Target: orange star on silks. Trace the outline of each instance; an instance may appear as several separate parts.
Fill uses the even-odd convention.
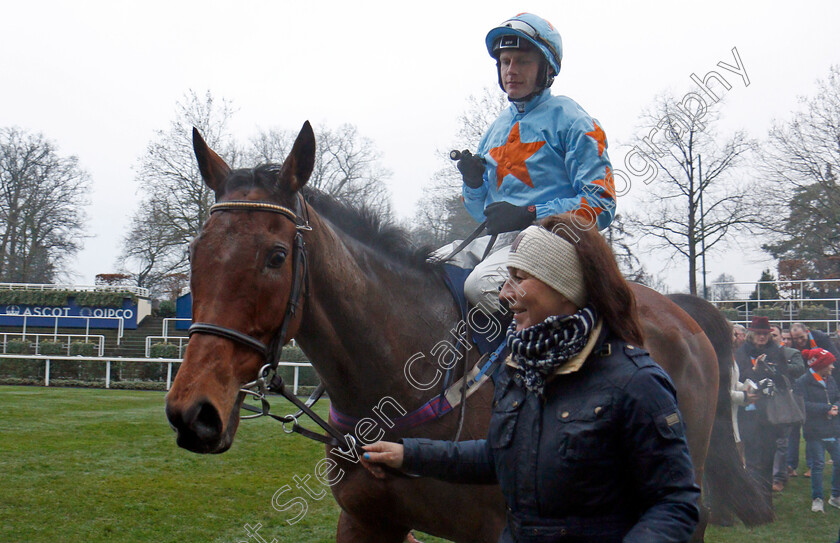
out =
[[[614,183],[614,179],[613,175],[609,166],[606,166],[605,176],[604,179],[597,179],[592,181],[592,184],[600,186],[604,188],[600,195],[601,196],[611,197],[612,199],[616,199],[616,195]]]
[[[583,225],[577,225],[588,229],[597,223],[597,218],[604,210],[600,207],[594,207],[589,204],[585,197],[582,197],[580,207],[572,211],[574,215],[584,220],[587,224]]]
[[[598,150],[598,156],[600,157],[603,153],[606,148],[606,135],[597,122],[593,121],[594,128],[591,132],[587,132],[586,135],[591,137],[597,142]]]
[[[525,161],[539,150],[547,142],[543,141],[522,143],[520,137],[519,121],[512,128],[505,144],[490,150],[489,154],[497,163],[496,173],[497,177],[497,188],[501,186],[505,175],[512,174],[516,179],[533,188],[534,186],[527,168]]]

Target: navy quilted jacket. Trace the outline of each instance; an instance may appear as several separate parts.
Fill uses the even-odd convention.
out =
[[[815,440],[829,438],[840,438],[840,417],[829,417],[828,412],[832,405],[840,405],[840,391],[834,378],[830,376],[824,379],[824,387],[809,370],[795,382],[795,392],[804,398],[806,413],[806,420],[803,430],[803,435],[806,440]]]
[[[698,492],[688,451],[681,414],[677,408],[674,387],[670,379],[645,351],[607,337],[577,372],[557,376],[548,382],[544,399],[523,389],[505,365],[497,375],[495,396],[488,434],[486,440],[451,442],[404,438],[405,452],[403,470],[454,482],[499,483],[508,507],[508,521],[500,542],[679,542],[688,541],[698,521]]]

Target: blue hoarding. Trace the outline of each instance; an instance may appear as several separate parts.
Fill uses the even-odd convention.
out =
[[[181,296],[176,301],[176,317],[179,319],[192,319],[191,308],[191,293],[186,294]],[[191,323],[184,321],[175,321],[176,329],[180,330],[184,330],[188,329]]]
[[[121,307],[90,307],[77,305],[74,297],[69,297],[65,305],[59,306],[0,304],[0,325],[7,326],[23,326],[25,321],[26,327],[55,327],[57,317],[59,328],[84,328],[88,326],[92,328],[117,329],[119,325],[119,318],[123,319],[125,329],[137,329],[137,304],[132,302],[132,298],[125,298]]]

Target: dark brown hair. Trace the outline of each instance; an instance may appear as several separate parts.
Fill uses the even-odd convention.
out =
[[[539,225],[574,245],[581,264],[584,283],[589,300],[614,335],[629,343],[639,346],[643,346],[644,338],[637,311],[635,297],[619,269],[612,250],[606,241],[595,228],[584,228],[568,213],[550,216],[540,221]]]

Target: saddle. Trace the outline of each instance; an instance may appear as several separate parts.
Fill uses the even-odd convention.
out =
[[[464,285],[467,278],[473,270],[472,268],[463,268],[449,264],[444,264],[444,280],[460,310],[461,316],[461,322],[469,323],[468,316],[470,307],[466,298]],[[505,333],[499,334],[495,337],[489,337],[493,329],[489,329],[484,333],[469,327],[469,338],[482,355],[495,351],[505,340]],[[481,313],[474,316],[479,320],[486,318]],[[501,323],[504,327],[509,323],[509,319]]]

